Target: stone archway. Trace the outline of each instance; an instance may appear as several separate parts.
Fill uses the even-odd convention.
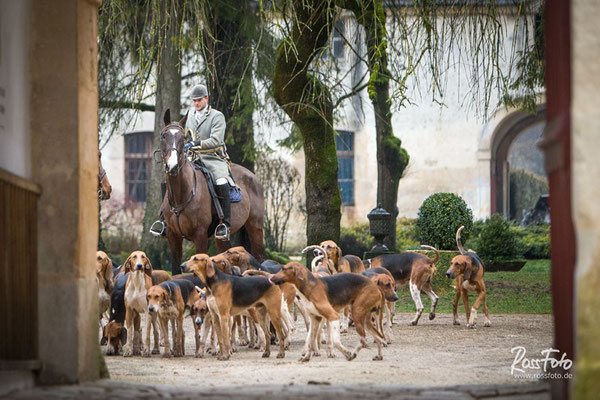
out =
[[[480,190],[487,190],[487,193],[481,193],[480,197],[486,198],[489,193],[489,207],[490,215],[497,213],[508,214],[510,197],[509,188],[509,167],[508,158],[511,145],[523,131],[534,125],[545,121],[546,111],[545,103],[537,105],[537,114],[530,114],[514,109],[501,109],[497,111],[485,126],[481,134],[479,142],[480,182],[489,182],[489,186],[480,184]]]

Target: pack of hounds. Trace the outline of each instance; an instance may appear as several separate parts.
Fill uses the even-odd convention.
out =
[[[384,255],[364,261],[353,255],[344,255],[334,241],[328,240],[317,245],[309,246],[302,252],[313,251],[315,256],[310,270],[294,261],[281,265],[273,261],[259,262],[242,247],[235,247],[213,257],[203,254],[195,254],[181,266],[186,273],[173,276],[162,270],[154,270],[144,251],[133,251],[122,266],[115,266],[103,251],[98,251],[96,262],[100,304],[101,344],[106,345],[106,355],[140,356],[149,357],[162,352],[163,357],[184,356],[184,313],[187,308],[194,327],[195,356],[216,355],[220,361],[230,359],[236,344],[262,350],[262,357],[269,357],[271,343],[279,344],[278,358],[283,358],[290,344],[291,335],[296,328],[290,309],[301,314],[308,332],[300,360],[305,362],[320,354],[323,341],[327,357],[335,357],[335,348],[349,361],[354,359],[359,351],[367,345],[366,331],[372,336],[377,346],[377,353],[372,360],[383,360],[382,348],[391,343],[391,332],[398,289],[407,284],[416,307],[416,313],[410,324],[417,325],[423,311],[421,291],[431,298],[430,320],[434,319],[438,298],[432,287],[432,278],[436,271],[435,263],[439,260],[439,253],[433,246],[421,246],[435,252],[435,258],[413,252]],[[485,317],[484,326],[490,326],[483,278],[484,265],[474,252],[463,250],[460,239],[461,226],[455,235],[460,254],[453,258],[446,274],[448,278],[456,280],[456,291],[453,303],[454,324],[459,325],[457,309],[459,300],[463,299],[468,328],[475,328],[477,321],[477,311],[481,303]],[[354,325],[360,340],[354,348],[348,348],[341,343],[340,335],[348,330],[350,323]],[[474,303],[469,309],[468,292],[478,294]],[[142,341],[141,315],[146,314],[145,334]]]

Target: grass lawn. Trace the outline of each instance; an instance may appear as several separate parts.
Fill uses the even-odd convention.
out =
[[[487,293],[487,304],[490,313],[515,313],[538,314],[552,314],[552,301],[550,289],[550,260],[529,260],[525,266],[518,272],[485,272],[484,277]],[[415,312],[415,306],[407,286],[397,292],[400,299],[396,304],[396,310],[400,312]],[[436,312],[447,313],[452,313],[452,302],[454,298],[454,291],[448,291],[440,295],[434,285],[433,290],[440,296]],[[424,308],[423,316],[428,314],[431,303],[429,297],[424,293],[420,293]],[[464,314],[464,308],[462,298],[459,302],[459,314]],[[472,293],[469,297],[469,304],[472,305],[477,295]],[[437,273],[446,274],[439,267]]]

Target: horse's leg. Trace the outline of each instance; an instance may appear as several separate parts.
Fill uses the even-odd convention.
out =
[[[208,237],[207,233],[205,229],[197,229],[195,234],[193,237],[193,241],[195,246],[195,250],[196,254],[201,253],[206,253],[208,246]]]
[[[230,248],[231,248],[231,244],[229,240],[225,241],[217,240],[215,238],[215,243],[217,248],[219,252],[220,253],[224,252]]]
[[[167,237],[170,249],[171,255],[171,267],[172,275],[181,274],[181,270],[180,266],[182,257],[182,243],[183,239],[180,234],[176,233],[171,229],[167,229]]]
[[[258,225],[252,223],[255,222],[249,220],[245,225],[248,235],[250,241],[251,249],[251,253],[260,263],[263,259],[263,231],[262,224]]]

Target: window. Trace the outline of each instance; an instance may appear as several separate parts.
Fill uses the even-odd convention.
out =
[[[336,20],[333,34],[332,47],[332,54],[334,58],[340,58],[344,56],[344,37],[343,39],[344,31],[344,22],[340,20]]]
[[[150,180],[152,153],[152,132],[138,132],[125,134],[125,174],[126,200],[145,204],[146,201],[146,194],[147,184]]]
[[[335,137],[337,158],[338,158],[338,184],[340,189],[342,200],[342,204],[347,205],[354,205],[354,154],[353,150],[354,144],[354,133],[347,131],[338,131]]]

